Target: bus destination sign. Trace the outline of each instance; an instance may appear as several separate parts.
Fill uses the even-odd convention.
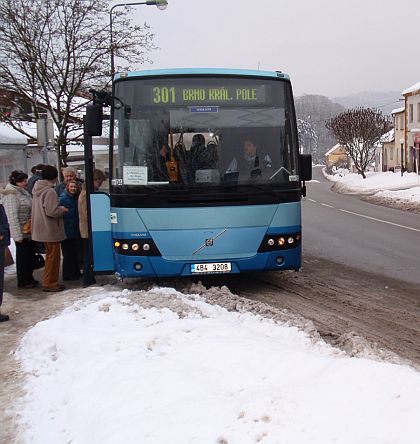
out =
[[[165,86],[151,86],[151,104],[156,105],[183,105],[187,106],[196,105],[217,105],[222,104],[243,105],[262,104],[266,103],[266,85],[250,86],[243,85],[231,86],[222,86],[218,87],[212,86],[200,86],[196,87],[180,86]]]

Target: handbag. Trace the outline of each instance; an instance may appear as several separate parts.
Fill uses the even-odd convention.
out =
[[[22,233],[27,234],[31,234],[31,218],[26,222],[25,222],[22,228]]]
[[[39,253],[35,253],[33,261],[33,266],[34,270],[36,270],[44,267],[45,265],[45,261],[44,257],[40,254]]]
[[[4,256],[4,266],[6,267],[14,264],[14,260],[12,255],[10,251],[8,246],[5,247]]]

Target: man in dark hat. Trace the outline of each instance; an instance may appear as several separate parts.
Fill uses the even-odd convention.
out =
[[[37,180],[41,179],[42,175],[42,169],[44,165],[45,164],[39,164],[31,168],[31,170],[32,176],[29,178],[27,186],[27,190],[32,196],[32,191],[35,184]]]

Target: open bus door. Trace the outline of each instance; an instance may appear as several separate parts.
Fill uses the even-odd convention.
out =
[[[87,106],[84,118],[85,172],[89,237],[90,241],[89,246],[89,268],[92,273],[111,273],[115,270],[114,262],[113,243],[111,229],[111,217],[110,198],[108,194],[94,191],[93,182],[93,167],[92,136],[102,136],[103,106],[107,104],[108,96],[104,93],[98,98],[96,92],[93,91],[93,103]]]
[[[111,223],[110,198],[108,194],[104,193],[94,193],[90,195],[90,207],[92,234],[93,271],[96,273],[109,273],[114,272],[114,262],[113,243],[111,231]]]

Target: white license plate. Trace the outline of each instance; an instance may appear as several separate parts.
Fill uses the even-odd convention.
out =
[[[191,273],[224,273],[231,272],[231,265],[230,261],[225,263],[203,263],[191,264]]]

